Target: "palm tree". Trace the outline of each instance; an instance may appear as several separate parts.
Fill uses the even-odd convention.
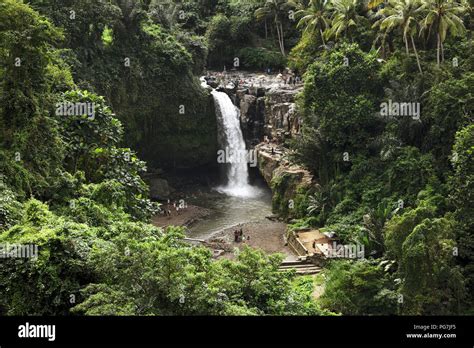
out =
[[[386,0],[369,0],[367,6],[367,7],[369,10],[374,9],[381,5]]]
[[[270,17],[272,19],[276,28],[278,38],[278,42],[280,50],[283,55],[286,55],[285,51],[283,21],[287,16],[287,10],[291,7],[291,3],[286,0],[266,0],[265,4],[260,8],[255,11],[255,15],[258,20],[266,20]]]
[[[327,185],[323,186],[317,184],[315,194],[308,197],[308,203],[307,211],[309,215],[319,215],[321,224],[325,222],[327,218],[329,213],[335,204],[336,199],[335,184],[331,182]]]
[[[300,18],[296,28],[306,27],[305,28],[304,32],[318,32],[321,38],[323,46],[325,43],[323,32],[325,30],[329,27],[328,10],[328,0],[310,0],[307,8],[301,9],[294,14]]]
[[[387,221],[389,220],[392,213],[392,207],[388,202],[384,201],[384,202],[380,204],[374,209],[370,208],[367,214],[363,216],[363,221],[369,235],[369,239],[375,244],[375,250],[379,256],[384,252],[384,228]]]
[[[428,30],[427,38],[429,38],[433,32],[436,36],[437,46],[437,64],[439,65],[440,61],[444,61],[444,50],[443,43],[445,40],[448,33],[454,36],[457,36],[465,31],[465,27],[460,17],[468,8],[463,4],[459,3],[454,0],[424,0],[423,7],[425,11],[425,16],[422,22],[422,31]]]
[[[351,29],[356,27],[359,20],[363,18],[358,14],[357,9],[358,4],[357,0],[333,0],[332,5],[332,10],[333,14],[331,18],[331,27],[328,32],[328,36],[332,37],[333,35],[336,39],[342,34],[344,37],[351,36]]]
[[[420,0],[391,0],[386,7],[378,11],[378,15],[383,17],[374,23],[373,27],[379,26],[381,30],[385,31],[386,34],[393,30],[400,29],[402,33],[407,55],[409,55],[409,39],[410,39],[416,58],[419,71],[422,73],[420,62],[414,39],[414,36],[417,32],[419,27],[418,20],[420,18],[423,6]]]
[[[150,4],[148,13],[154,20],[164,27],[168,29],[174,28],[178,21],[178,13],[182,8],[182,4],[170,2],[166,3],[162,2],[159,0],[155,0]]]

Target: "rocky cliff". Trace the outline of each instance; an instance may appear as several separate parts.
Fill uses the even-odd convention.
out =
[[[218,89],[229,94],[234,103],[240,110],[240,119],[243,132],[248,148],[255,148],[257,154],[259,171],[273,192],[272,204],[274,213],[289,219],[298,217],[298,209],[305,195],[311,190],[313,183],[313,177],[308,171],[290,162],[287,157],[288,150],[284,146],[285,140],[299,136],[302,122],[296,107],[296,97],[303,87],[302,85],[288,85],[274,75],[262,75],[238,73],[230,73],[224,77],[220,75]],[[207,84],[215,86],[217,78],[211,78]]]
[[[281,144],[285,139],[299,135],[302,122],[296,110],[296,97],[303,87],[301,84],[294,85],[286,84],[276,75],[260,75],[252,73],[236,72],[231,72],[222,77],[222,74],[208,78],[208,84],[228,93],[236,106],[240,109],[241,119],[241,126],[248,146],[252,147],[263,141],[265,136],[271,141]]]
[[[274,144],[260,143],[256,147],[258,162],[258,167],[260,172],[272,191],[272,204],[273,212],[284,218],[290,219],[299,217],[301,211],[300,206],[303,201],[306,194],[311,191],[313,184],[313,177],[310,172],[296,165],[292,164],[287,158],[287,150]]]
[[[297,113],[295,101],[297,95],[302,89],[284,86],[269,89],[265,96],[265,134],[272,140],[281,143],[286,139],[299,135],[302,122],[301,118]]]

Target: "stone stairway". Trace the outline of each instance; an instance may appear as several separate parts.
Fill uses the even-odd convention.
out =
[[[294,269],[298,275],[309,275],[316,274],[320,272],[321,272],[321,268],[315,265],[309,261],[302,259],[303,260],[289,261],[283,261],[279,267],[279,271],[286,271]]]

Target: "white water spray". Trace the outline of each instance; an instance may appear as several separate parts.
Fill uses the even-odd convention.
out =
[[[213,90],[212,94],[215,102],[217,118],[219,130],[219,145],[223,148],[235,154],[241,154],[246,152],[246,146],[240,126],[240,113],[238,109],[232,102],[226,93]],[[248,161],[238,160],[229,162],[226,175],[227,177],[227,185],[216,188],[218,191],[231,196],[242,197],[254,197],[263,193],[256,187],[249,185]]]

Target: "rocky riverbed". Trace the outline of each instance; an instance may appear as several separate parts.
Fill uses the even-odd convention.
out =
[[[279,253],[284,254],[287,259],[297,259],[294,254],[286,244],[285,238],[286,228],[286,224],[278,221],[271,221],[267,219],[266,221],[249,222],[226,229],[209,237],[207,241],[213,244],[217,243],[224,246],[224,252],[220,257],[231,259],[235,258],[235,250],[247,246],[265,251],[267,253]],[[234,231],[241,229],[243,232],[243,240],[235,243],[234,235]]]
[[[216,193],[212,185],[196,194],[192,192],[180,192],[180,188],[176,186],[177,192],[173,193],[173,198],[186,200],[187,208],[178,212],[171,208],[171,216],[159,216],[154,218],[154,224],[161,227],[171,225],[187,226],[187,237],[199,240],[205,240],[205,245],[222,251],[219,257],[232,258],[234,249],[246,245],[271,253],[280,252],[291,258],[293,254],[285,244],[286,223],[278,221],[271,221],[264,217],[272,215],[272,210],[284,218],[291,218],[291,212],[286,208],[297,190],[303,186],[308,187],[312,184],[313,177],[305,170],[290,163],[287,156],[288,150],[282,145],[286,139],[299,136],[301,121],[296,111],[295,98],[302,88],[302,84],[289,84],[284,82],[282,76],[256,73],[235,72],[231,71],[225,74],[213,73],[202,79],[203,87],[208,86],[226,92],[240,111],[240,123],[248,149],[255,149],[258,157],[259,187],[268,193],[258,199],[244,200],[233,197],[225,197]],[[157,196],[173,192],[173,188],[158,178],[152,187]],[[243,242],[234,242],[234,231],[241,228],[247,239]],[[279,177],[285,177],[284,181],[278,180]],[[267,187],[272,187],[272,193]]]
[[[172,215],[167,215],[162,213],[152,218],[152,222],[155,226],[159,227],[176,226],[182,226],[189,227],[193,224],[205,218],[210,215],[212,211],[208,209],[194,205],[188,205],[185,209],[181,209],[179,213],[171,206],[169,209]],[[168,209],[166,204],[161,208],[166,210]]]

